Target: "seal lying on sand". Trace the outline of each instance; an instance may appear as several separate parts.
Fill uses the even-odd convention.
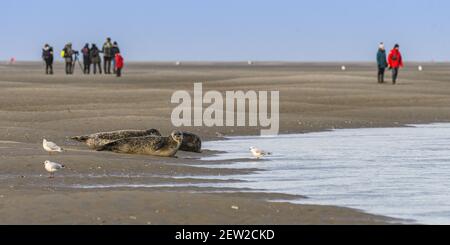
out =
[[[80,142],[85,143],[92,149],[97,149],[107,144],[121,139],[134,137],[153,136],[161,136],[160,132],[155,129],[151,129],[147,130],[124,130],[109,132],[105,132],[88,135],[72,137],[71,139]]]
[[[202,146],[202,142],[200,138],[196,135],[188,132],[183,132],[183,140],[182,144],[180,148],[181,151],[186,151],[190,152],[201,153]]]
[[[97,149],[97,151],[110,151],[118,153],[135,154],[148,155],[166,157],[174,157],[178,151],[182,143],[183,139],[183,133],[179,131],[173,131],[170,137],[154,136],[150,136],[127,138],[118,140],[105,145]]]

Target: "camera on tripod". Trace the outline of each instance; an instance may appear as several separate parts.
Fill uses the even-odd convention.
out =
[[[79,56],[80,52],[78,51],[73,50],[74,59],[72,63],[72,67],[74,67],[71,69],[75,69],[76,64],[78,63],[79,65],[81,70],[83,70],[82,64],[81,63],[79,59]]]

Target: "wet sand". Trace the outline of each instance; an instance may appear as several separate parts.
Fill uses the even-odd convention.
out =
[[[281,95],[280,115],[281,133],[301,133],[343,128],[401,126],[411,123],[450,122],[450,64],[423,64],[425,72],[418,72],[415,63],[400,72],[399,86],[376,84],[376,71],[371,64],[346,64],[348,71],[340,71],[341,64],[287,63],[260,63],[250,66],[245,63],[188,63],[178,67],[171,63],[131,63],[125,70],[124,77],[119,79],[111,76],[84,76],[79,74],[69,77],[62,74],[62,64],[56,64],[56,76],[43,75],[42,63],[20,63],[14,66],[0,65],[0,208],[0,224],[379,224],[388,223],[389,219],[344,208],[273,203],[266,200],[304,198],[263,193],[243,193],[230,190],[226,191],[199,187],[202,183],[226,180],[199,180],[196,176],[220,176],[247,173],[255,170],[212,169],[202,168],[200,157],[214,153],[207,151],[201,154],[180,153],[178,159],[123,155],[104,152],[93,152],[83,145],[70,141],[66,137],[108,130],[159,128],[165,135],[174,130],[169,119],[174,105],[170,104],[171,94],[177,90],[193,91],[193,82],[203,82],[203,90],[279,90]],[[205,139],[217,139],[216,133],[226,135],[254,135],[259,133],[260,128],[239,127],[231,128],[201,128],[184,128],[198,134]],[[57,178],[51,181],[41,165],[46,159],[67,164],[67,169],[57,174]],[[50,156],[42,150],[41,141],[45,137],[68,149],[66,153]]]

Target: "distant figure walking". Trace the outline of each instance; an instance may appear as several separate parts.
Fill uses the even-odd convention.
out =
[[[104,56],[104,73],[107,74],[111,74],[111,64],[112,60],[114,57],[112,53],[113,44],[111,42],[111,38],[107,38],[107,39],[103,46],[102,51],[102,52]]]
[[[120,53],[120,52],[115,54],[115,65],[116,75],[117,77],[121,77],[123,66],[124,68],[124,60]]]
[[[69,44],[66,44],[62,52],[62,56],[65,60],[65,70],[67,75],[69,75],[73,74],[73,58],[74,52],[72,47],[72,43],[67,43]]]
[[[395,85],[397,81],[399,70],[402,66],[403,68],[403,61],[402,56],[399,50],[400,48],[399,44],[396,44],[392,50],[391,51],[388,58],[389,68],[392,69],[392,74],[393,84]]]
[[[54,53],[53,49],[49,44],[45,44],[45,45],[42,51],[42,57],[45,62],[46,66],[46,74],[49,75],[49,74],[52,75],[53,73],[53,69]]]
[[[84,47],[81,51],[83,56],[83,73],[86,74],[90,74],[91,59],[90,54],[90,50],[89,45],[87,42]]]
[[[112,57],[114,57],[113,60],[113,71],[115,75],[116,73],[116,61],[115,56],[116,58],[116,54],[120,53],[120,50],[117,42],[116,41],[113,43],[112,52]]]
[[[387,58],[386,57],[386,53],[384,45],[384,43],[380,43],[377,55],[378,73],[378,83],[382,84],[384,81],[385,71],[388,66]]]
[[[90,60],[93,66],[93,73],[96,74],[97,74],[97,66],[99,70],[99,74],[102,74],[101,62],[100,51],[96,45],[97,44],[92,44],[92,46],[90,52]]]

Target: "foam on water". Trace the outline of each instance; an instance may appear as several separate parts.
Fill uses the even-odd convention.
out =
[[[307,195],[309,199],[299,201],[300,203],[334,205],[360,209],[371,213],[404,219],[411,219],[423,224],[450,224],[450,124],[434,124],[430,125],[414,125],[404,128],[350,129],[325,132],[264,138],[258,137],[235,137],[226,141],[206,142],[205,148],[213,150],[227,151],[227,153],[212,157],[204,158],[204,160],[220,160],[250,158],[249,147],[254,146],[273,152],[274,156],[262,160],[244,161],[226,166],[220,165],[216,167],[249,168],[259,168],[265,170],[248,175],[233,176],[233,179],[239,179],[247,182],[214,184],[215,187],[248,188],[288,194]]]
[[[185,184],[132,184],[124,183],[122,184],[117,184],[97,185],[77,185],[67,186],[68,188],[81,189],[107,189],[126,188],[151,188],[180,187],[192,187],[190,186]],[[195,187],[196,186],[191,186],[193,187]]]

